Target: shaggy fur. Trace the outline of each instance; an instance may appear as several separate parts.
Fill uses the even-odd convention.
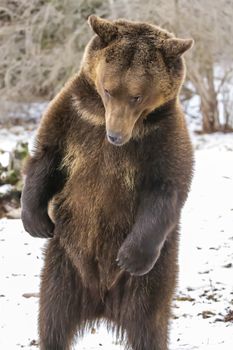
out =
[[[71,80],[51,103],[43,117],[38,132],[35,150],[26,167],[26,178],[22,199],[22,219],[26,230],[35,237],[50,237],[45,250],[45,263],[41,278],[39,325],[41,350],[69,350],[76,333],[82,334],[86,328],[103,319],[116,330],[118,336],[126,335],[126,345],[135,350],[168,350],[168,325],[172,299],[177,277],[177,262],[180,212],[187,196],[191,181],[193,160],[192,149],[178,98],[185,72],[182,54],[191,47],[193,41],[178,39],[166,31],[152,25],[121,20],[112,22],[91,16],[89,22],[96,34],[87,46],[79,74]],[[48,204],[52,201],[53,222],[48,215]]]

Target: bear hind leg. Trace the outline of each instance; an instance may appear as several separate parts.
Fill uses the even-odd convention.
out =
[[[51,240],[47,249],[44,268],[42,272],[41,281],[39,320],[40,350],[70,350],[74,338],[77,331],[81,333],[87,321],[94,319],[95,315],[93,315],[95,307],[82,285],[82,282],[76,270],[66,256],[63,250],[55,240]]]
[[[133,350],[168,350],[168,346],[167,325],[161,326],[156,326],[152,324],[147,324],[144,319],[144,324],[140,323],[140,321],[136,322],[132,322],[127,328],[126,332],[127,332],[128,343],[129,347]]]
[[[121,300],[121,311],[120,315],[115,314],[114,320],[117,324],[125,333],[127,341],[127,348],[134,350],[168,350],[168,337],[170,309],[171,300],[169,295],[162,294],[162,298],[159,293],[157,297],[152,285],[150,290],[142,287],[147,284],[142,281],[142,284],[136,281],[132,281],[131,285],[128,291]]]

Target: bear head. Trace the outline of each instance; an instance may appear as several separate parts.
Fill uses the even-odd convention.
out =
[[[108,141],[115,145],[121,146],[132,138],[134,128],[142,119],[147,117],[151,112],[177,98],[185,76],[185,67],[182,55],[193,46],[193,40],[176,38],[173,34],[166,31],[157,26],[141,22],[134,22],[121,19],[114,21],[103,19],[93,15],[88,20],[91,27],[96,34],[91,40],[87,46],[81,68],[93,83],[98,94],[101,98],[105,112],[105,124]]]

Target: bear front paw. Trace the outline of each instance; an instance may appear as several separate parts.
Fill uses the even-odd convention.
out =
[[[39,208],[38,208],[34,210],[29,210],[23,209],[22,212],[21,217],[23,224],[24,228],[30,235],[34,237],[45,238],[49,238],[53,237],[54,228],[54,224],[49,217],[46,211]]]
[[[132,275],[141,276],[147,273],[152,269],[156,262],[159,257],[160,253],[161,247],[154,247],[149,244],[137,244],[131,240],[126,240],[121,247],[118,253],[117,260],[118,266],[122,269],[128,272]]]

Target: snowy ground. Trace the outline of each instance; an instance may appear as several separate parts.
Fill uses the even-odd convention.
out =
[[[228,350],[233,349],[233,306],[233,135],[223,136],[218,135],[197,140],[196,161],[196,169],[191,192],[183,212],[182,221],[180,259],[180,281],[173,307],[174,316],[171,325],[171,335],[170,350],[191,350],[196,349],[205,350]],[[38,298],[34,296],[28,297],[27,293],[37,293],[39,286],[39,276],[42,263],[42,256],[41,251],[44,241],[39,239],[34,239],[25,233],[19,220],[13,220],[1,219],[0,225],[0,349],[15,350],[22,348],[26,350],[37,348],[37,320]],[[104,327],[87,335],[80,343],[78,349],[83,350],[99,349],[108,350],[120,350],[124,347],[116,344],[112,336],[107,333]]]

